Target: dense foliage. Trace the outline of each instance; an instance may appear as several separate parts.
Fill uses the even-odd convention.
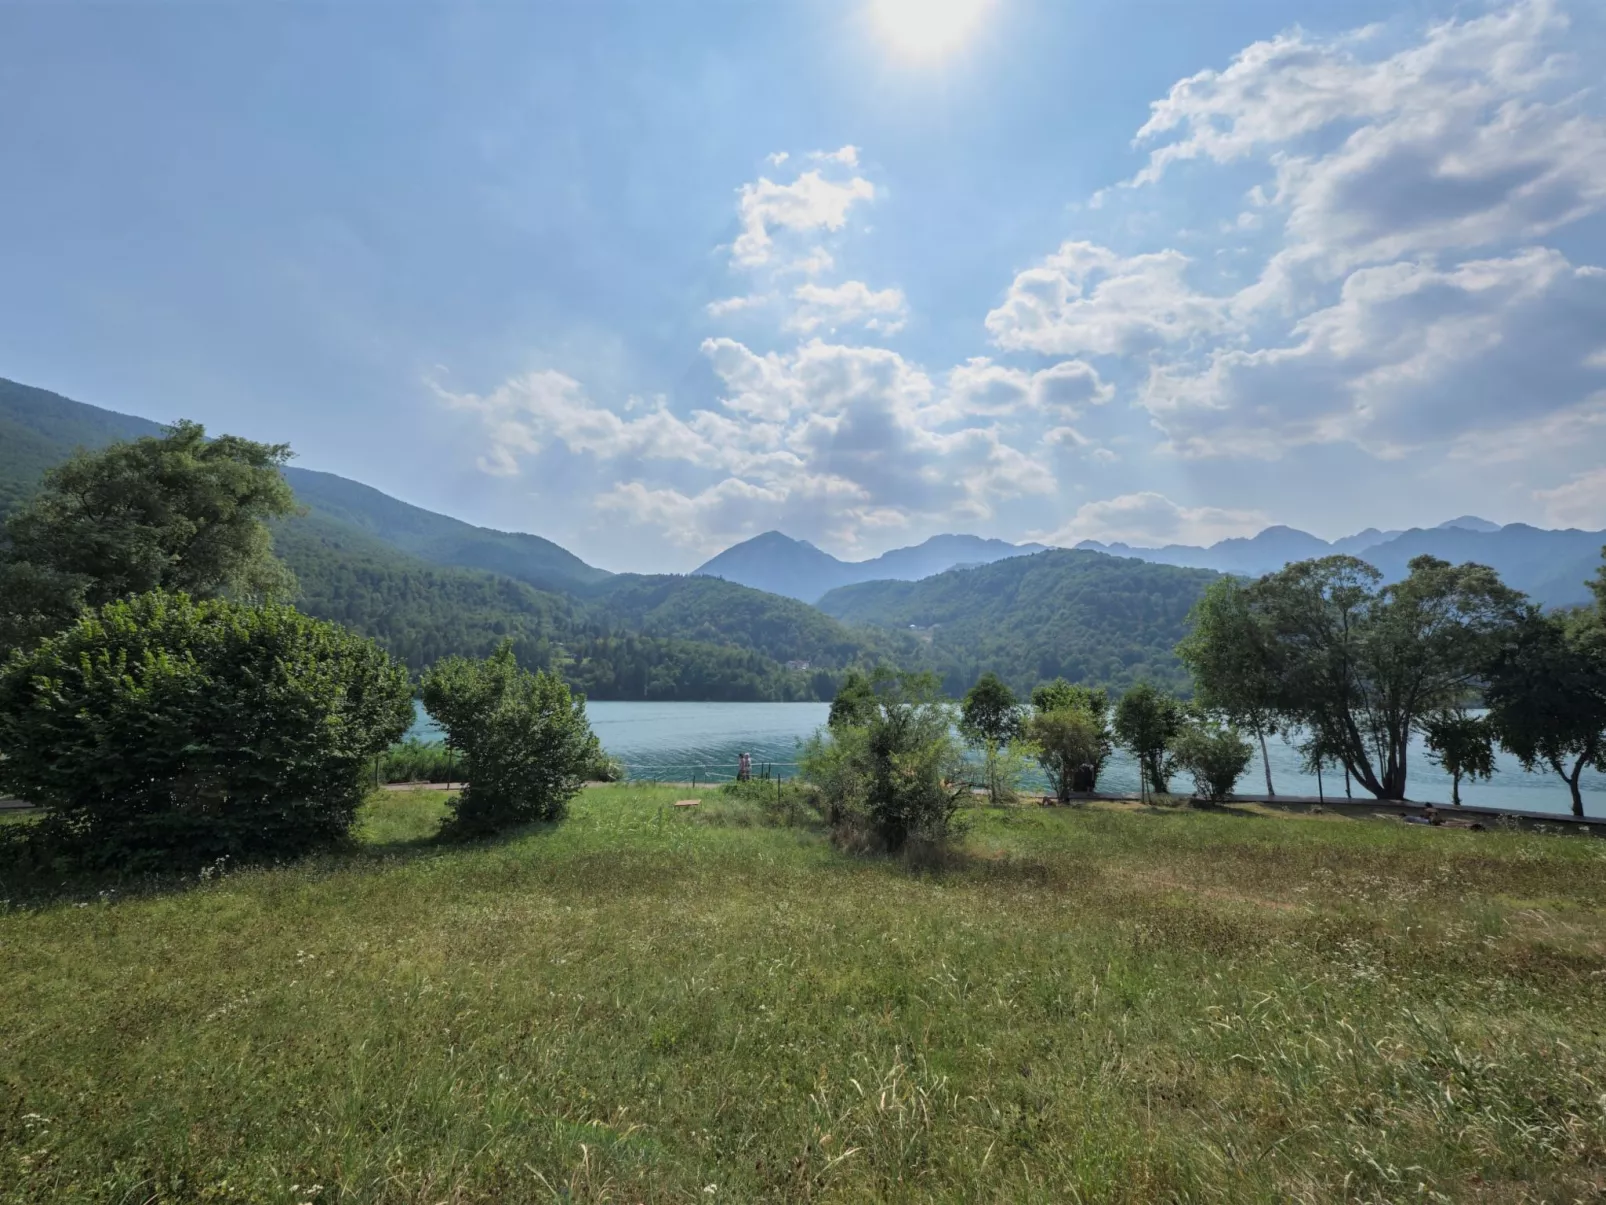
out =
[[[1183,730],[1184,714],[1176,699],[1148,683],[1138,683],[1123,694],[1114,709],[1113,730],[1115,738],[1134,758],[1140,768],[1140,783],[1148,790],[1164,794],[1169,792],[1169,777],[1174,765],[1172,754],[1173,743]]]
[[[230,436],[208,440],[201,425],[180,421],[159,437],[144,437],[95,452],[80,452],[47,472],[39,492],[7,518],[0,554],[0,637],[8,647],[20,647],[67,626],[81,609],[151,590],[181,591],[200,598],[224,594],[285,597],[294,591],[294,578],[273,554],[267,520],[293,510],[292,494],[280,471],[289,454],[287,446],[262,444]]]
[[[1223,621],[1214,595],[1196,612],[1193,638],[1183,649],[1196,674],[1201,698],[1235,716],[1250,717],[1249,702],[1278,724],[1307,733],[1314,749],[1342,763],[1354,780],[1381,799],[1404,799],[1409,741],[1433,713],[1463,703],[1486,679],[1491,656],[1519,627],[1526,612],[1524,600],[1484,565],[1453,566],[1427,556],[1415,559],[1405,580],[1384,587],[1376,570],[1353,557],[1335,556],[1295,564],[1262,578],[1233,596],[1229,618]]]
[[[426,708],[446,733],[447,744],[461,757],[466,788],[454,799],[452,829],[463,836],[491,832],[519,824],[560,819],[599,757],[599,746],[586,718],[584,697],[574,697],[558,675],[523,669],[517,664],[510,645],[503,644],[490,658],[477,660],[451,656],[440,661],[422,678],[422,697]]]
[[[1253,747],[1234,728],[1206,720],[1197,720],[1183,726],[1170,741],[1169,752],[1177,767],[1193,777],[1195,796],[1217,802],[1224,801],[1232,794],[1239,779],[1247,769],[1253,757]]]
[[[1120,687],[1142,679],[1176,690],[1186,689],[1187,678],[1173,650],[1184,634],[1189,611],[1216,574],[1079,551],[1055,550],[947,572],[916,582],[869,582],[833,590],[820,600],[819,608],[848,624],[867,624],[907,634],[911,628],[927,643],[920,665],[935,668],[949,694],[959,696],[982,672],[993,671],[1020,694],[1047,678],[1062,676],[1071,681]]]
[[[212,860],[290,856],[343,840],[373,773],[375,757],[404,733],[413,715],[406,672],[370,642],[280,604],[250,605],[154,592],[109,604],[8,663],[0,673],[0,788],[47,808],[51,834],[74,856],[90,862],[163,868]]]
[[[1596,610],[1560,615],[1526,614],[1492,657],[1485,694],[1490,709],[1489,725],[1502,744],[1530,770],[1549,768],[1568,785],[1574,815],[1584,815],[1579,779],[1586,767],[1606,771],[1606,616],[1606,598]]]
[[[953,735],[954,709],[942,696],[937,682],[932,676],[878,671],[872,680],[874,703],[862,711],[863,723],[828,727],[806,743],[801,758],[801,773],[825,798],[828,817],[841,835],[864,833],[888,853],[902,850],[912,839],[939,844],[948,837],[954,813],[971,790],[961,748]]]
[[[982,780],[990,801],[995,806],[1014,802],[1026,764],[1025,751],[1017,747],[1022,735],[1024,714],[1013,692],[994,674],[988,673],[981,676],[965,695],[959,711],[959,730],[972,749],[982,757]]]

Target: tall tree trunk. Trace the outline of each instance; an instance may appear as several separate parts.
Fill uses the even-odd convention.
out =
[[[1258,734],[1262,752],[1267,794],[1269,798],[1275,798],[1275,792],[1273,786],[1266,741],[1265,733],[1262,728]]]
[[[1568,779],[1572,802],[1572,815],[1581,819],[1585,816],[1579,782],[1587,758],[1580,756],[1575,765],[1571,775]]]
[[[1461,799],[1459,795],[1459,784],[1461,776],[1460,771],[1456,770],[1452,776],[1452,804],[1457,807],[1461,806]]]

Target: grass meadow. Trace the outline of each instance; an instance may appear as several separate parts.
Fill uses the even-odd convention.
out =
[[[1591,1201],[1606,1192],[1606,841],[1528,833],[1444,831],[1381,821],[1126,807],[974,811],[959,850],[937,867],[842,854],[810,825],[776,826],[756,806],[705,792],[699,810],[668,807],[683,790],[630,786],[587,790],[564,824],[469,848],[428,843],[445,801],[426,792],[377,794],[352,855],[127,894],[66,891],[0,911],[0,1200],[117,1202],[926,1201]]]

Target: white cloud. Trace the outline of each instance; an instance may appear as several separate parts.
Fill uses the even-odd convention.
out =
[[[902,291],[895,288],[872,290],[863,282],[850,280],[834,286],[805,283],[794,290],[792,296],[798,305],[785,324],[787,328],[809,334],[820,329],[833,330],[852,325],[863,325],[866,329],[890,335],[901,330],[907,319],[907,305]]]
[[[1059,418],[1074,417],[1084,405],[1102,405],[1114,396],[1114,387],[1104,382],[1093,366],[1081,360],[1066,360],[1034,373],[999,364],[986,357],[975,357],[949,371],[946,394],[938,410],[945,421],[990,417],[1019,416],[1031,411],[1045,411]]]
[[[1160,493],[1145,491],[1083,504],[1062,527],[1039,539],[1065,547],[1090,539],[1105,543],[1122,542],[1138,546],[1157,546],[1169,543],[1206,545],[1230,537],[1251,535],[1270,525],[1267,516],[1261,511],[1232,510],[1206,506],[1194,507],[1181,506]]]
[[[760,308],[774,303],[777,299],[774,294],[748,294],[717,300],[708,304],[706,310],[711,317],[723,317],[730,314]]]
[[[1558,527],[1574,527],[1586,530],[1600,530],[1606,527],[1606,466],[1580,474],[1565,484],[1551,489],[1534,491],[1534,497],[1543,504],[1547,522]]]
[[[1143,399],[1176,445],[1189,454],[1275,456],[1292,445],[1345,441],[1387,457],[1439,443],[1518,417],[1529,422],[1578,404],[1606,384],[1606,369],[1591,364],[1591,357],[1606,341],[1606,269],[1575,267],[1556,251],[1534,249],[1509,258],[1473,261],[1448,270],[1406,262],[1357,271],[1346,279],[1338,303],[1308,315],[1294,326],[1292,344],[1256,350],[1217,349],[1200,371],[1182,365],[1155,368]]]
[[[856,168],[859,164],[859,148],[852,145],[846,145],[832,152],[815,151],[810,153],[810,158],[819,161],[832,162],[837,163],[849,168]]]
[[[1249,46],[1223,71],[1206,70],[1175,85],[1137,136],[1140,143],[1159,143],[1132,185],[1157,184],[1174,163],[1195,158],[1224,163],[1264,154],[1275,175],[1275,188],[1264,199],[1286,221],[1286,247],[1272,260],[1261,288],[1239,299],[1245,304],[1286,303],[1306,272],[1329,278],[1361,265],[1444,252],[1528,243],[1606,207],[1606,129],[1588,92],[1568,91],[1581,79],[1567,51],[1568,20],[1553,0],[1525,0],[1481,17],[1442,22],[1393,54],[1381,53],[1386,33],[1374,27],[1326,40],[1298,31]]]
[[[822,230],[837,231],[845,225],[849,211],[857,202],[873,200],[876,190],[869,180],[856,176],[843,181],[827,179],[819,170],[808,170],[789,184],[779,184],[765,176],[741,188],[737,207],[743,229],[733,245],[733,261],[742,267],[759,267],[772,264],[775,230],[805,233]]]
[[[986,327],[999,347],[1050,354],[1130,355],[1221,331],[1226,325],[1225,302],[1196,292],[1185,281],[1188,258],[1175,250],[1125,257],[1089,242],[1068,241],[1038,267],[1021,272],[1014,279],[1003,304],[986,315]]]
[[[783,524],[802,530],[826,530],[839,542],[852,547],[863,532],[926,522],[963,523],[992,516],[999,500],[1056,492],[1055,478],[1038,456],[1014,446],[998,428],[973,419],[955,431],[944,418],[942,400],[929,374],[891,350],[810,340],[789,353],[758,353],[731,338],[706,339],[701,349],[723,386],[719,407],[677,416],[659,400],[625,416],[594,403],[575,379],[553,371],[514,378],[484,396],[437,391],[445,404],[479,417],[490,447],[480,463],[487,472],[518,473],[522,458],[554,445],[623,465],[596,505],[661,528],[670,539],[688,548],[703,548]]]

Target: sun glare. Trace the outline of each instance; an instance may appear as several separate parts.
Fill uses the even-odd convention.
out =
[[[871,10],[876,24],[885,38],[898,52],[913,57],[937,57],[955,49],[967,39],[992,0],[871,0]]]

